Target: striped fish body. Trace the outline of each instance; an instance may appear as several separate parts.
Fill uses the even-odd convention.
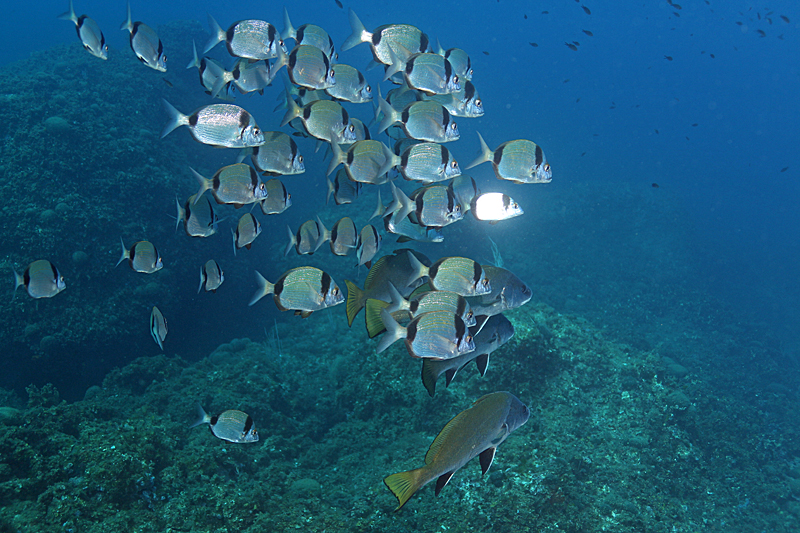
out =
[[[154,306],[151,311],[150,324],[150,333],[154,340],[163,352],[163,342],[168,332],[166,320],[158,308]]]
[[[224,274],[217,262],[212,259],[206,262],[201,268],[200,275],[200,284],[198,288],[198,294],[204,286],[207,292],[215,292],[220,287],[224,280]]]
[[[407,147],[402,153],[397,168],[406,180],[433,183],[454,178],[460,175],[461,171],[457,162],[446,147],[438,143],[424,142]]]
[[[362,184],[358,182],[352,181],[349,177],[345,168],[341,168],[336,174],[334,181],[334,189],[333,193],[336,205],[341,205],[351,203],[359,196],[361,190]]]
[[[117,264],[118,266],[122,261],[127,259],[132,270],[143,273],[153,273],[159,270],[163,267],[162,259],[157,251],[156,247],[149,241],[139,241],[133,244],[128,250],[121,238],[122,254]]]
[[[258,171],[269,175],[293,175],[305,172],[304,159],[300,153],[296,142],[286,133],[275,131],[264,132],[264,144],[253,148],[251,160]]]
[[[179,222],[183,221],[186,234],[191,237],[208,237],[216,233],[217,221],[217,217],[214,212],[213,206],[208,198],[204,198],[195,204],[196,195],[192,195],[187,200],[182,208],[178,205],[178,216]]]
[[[59,15],[59,19],[71,21],[75,24],[77,34],[84,48],[94,56],[107,61],[108,48],[103,34],[98,25],[94,20],[85,15],[77,16],[74,10],[72,0],[70,0],[70,7],[69,11]]]
[[[470,208],[472,200],[478,195],[479,192],[476,181],[471,176],[462,174],[462,175],[455,177],[448,186],[450,190],[455,196],[463,211],[466,212]]]
[[[421,53],[410,56],[406,62],[403,75],[409,87],[419,90],[428,95],[447,94],[458,92],[461,88],[458,75],[453,70],[452,66],[448,60],[442,56],[434,53]]]
[[[445,311],[458,316],[463,320],[466,326],[470,327],[475,325],[476,321],[470,305],[464,297],[456,293],[448,291],[430,291],[420,294],[415,298],[408,302],[408,309],[413,318],[432,311]]]
[[[262,213],[266,215],[279,214],[289,208],[292,204],[291,195],[287,190],[284,184],[279,179],[271,179],[264,183],[268,193],[267,197],[260,202]]]
[[[289,53],[287,67],[290,79],[295,84],[303,88],[314,90],[321,90],[336,85],[335,71],[331,66],[330,60],[322,50],[313,46],[300,44]]]
[[[160,72],[166,72],[166,57],[163,51],[163,44],[155,31],[147,25],[141,22],[132,22],[129,1],[127,7],[127,19],[121,26],[120,30],[127,30],[129,33],[130,46],[136,56],[143,64]]]
[[[429,99],[437,102],[444,106],[452,116],[458,117],[473,118],[483,116],[484,112],[484,107],[475,87],[470,81],[467,81],[461,90],[449,94],[429,96],[424,96],[423,99]]]
[[[461,78],[466,81],[471,80],[473,76],[473,70],[471,66],[471,60],[468,54],[463,50],[459,48],[452,48],[445,51],[441,50],[437,52],[445,57],[450,62],[455,73]]]
[[[350,217],[343,217],[335,223],[331,231],[330,242],[331,251],[334,255],[343,256],[347,255],[356,247],[358,235],[356,227],[353,221]]]
[[[183,115],[164,99],[165,108],[170,116],[170,120],[165,126],[161,133],[162,138],[178,127],[183,125],[188,126],[193,137],[199,142],[213,146],[239,148],[263,145],[264,139],[263,133],[251,115],[241,107],[231,104],[213,104],[199,108],[191,116]]]
[[[223,167],[217,171],[209,181],[202,178],[200,196],[204,187],[208,187],[218,204],[231,204],[237,207],[257,202],[267,197],[267,189],[255,170],[247,164],[239,163]],[[199,182],[202,176],[195,174]]]
[[[432,311],[418,316],[411,321],[406,328],[405,346],[411,356],[417,358],[448,359],[475,350],[474,342],[464,321],[458,316],[448,311]]]
[[[357,266],[364,265],[370,268],[371,262],[379,250],[381,245],[382,239],[376,228],[372,224],[368,224],[360,231],[356,246],[356,256],[358,261]]]
[[[300,267],[291,270],[284,274],[275,284],[273,297],[276,305],[281,311],[291,310],[305,312],[313,312],[342,303],[345,299],[338,286],[328,274],[319,269],[312,267]]]
[[[552,172],[540,146],[533,142],[525,139],[520,139],[506,142],[500,145],[496,150],[492,151],[487,145],[480,134],[478,134],[481,145],[481,153],[467,168],[471,168],[485,162],[491,162],[497,178],[511,181],[517,183],[549,183],[552,178]]]
[[[259,436],[251,416],[239,410],[227,410],[218,415],[210,416],[203,410],[202,406],[198,404],[198,420],[189,427],[192,428],[207,423],[213,435],[223,440],[235,443],[243,443],[258,442]]]
[[[233,233],[233,239],[235,248],[240,249],[243,247],[250,249],[253,242],[261,232],[261,225],[252,213],[245,213],[239,220],[236,229]]]
[[[281,125],[287,124],[294,117],[300,118],[308,134],[318,139],[330,142],[336,142],[340,144],[350,144],[355,141],[355,129],[350,122],[349,114],[339,103],[328,100],[315,100],[296,110],[297,104],[287,102],[290,107]]]
[[[204,50],[204,54],[220,42],[225,42],[228,51],[232,56],[260,60],[277,58],[279,48],[286,52],[285,46],[277,29],[271,23],[261,20],[253,19],[243,20],[233,23],[226,31],[219,26],[213,18],[209,16],[209,23],[212,29],[212,37],[206,45]]]
[[[463,296],[472,296],[484,294],[491,292],[491,284],[480,264],[470,259],[456,256],[443,258],[433,263],[427,271],[431,286],[434,290],[446,290],[458,293]]]
[[[463,211],[454,194],[444,185],[433,185],[424,188],[411,195],[411,199],[415,202],[415,209],[412,214],[420,225],[428,227],[443,227],[459,220],[463,217]]]
[[[333,146],[333,157],[330,165],[335,167],[334,162],[342,162],[350,180],[356,182],[380,185],[388,181],[386,173],[380,174],[386,162],[386,151],[390,151],[382,142],[374,140],[362,140],[350,145],[346,153],[342,153],[338,146]]]
[[[432,101],[420,101],[414,102],[405,107],[402,112],[397,112],[383,100],[379,99],[380,110],[384,113],[384,117],[379,127],[379,133],[383,132],[391,125],[399,122],[406,135],[417,140],[433,142],[448,142],[458,140],[460,136],[457,124],[452,120],[449,112],[439,103]]]
[[[347,101],[353,103],[364,103],[372,101],[373,97],[370,85],[366,81],[362,73],[353,67],[345,64],[337,64],[335,67],[335,75],[336,83],[331,87],[326,88],[325,92],[334,99]]]
[[[15,280],[15,293],[20,286],[24,286],[31,297],[36,299],[41,298],[49,298],[54,296],[66,288],[63,276],[59,272],[57,268],[49,260],[37,260],[28,265],[21,275],[14,270]]]

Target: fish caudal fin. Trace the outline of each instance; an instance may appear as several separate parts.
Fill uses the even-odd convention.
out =
[[[383,217],[384,207],[381,200],[380,189],[378,189],[377,194],[377,203],[376,208],[368,220],[369,221],[376,217]]]
[[[199,426],[210,421],[210,417],[208,415],[204,410],[201,404],[199,402],[197,405],[198,418],[193,424],[189,426],[189,429]]]
[[[16,292],[19,287],[24,285],[24,276],[20,274],[13,269],[11,270],[13,271],[15,278],[15,284],[14,291],[12,295],[12,301],[14,300],[16,293]]]
[[[77,25],[78,21],[78,18],[75,13],[72,0],[70,0],[69,7],[69,11],[65,12],[58,16],[59,19],[65,20],[69,20]]]
[[[386,309],[382,309],[380,312],[381,319],[386,330],[377,347],[377,353],[381,353],[396,341],[406,337],[406,329],[399,324]]]
[[[120,30],[126,30],[130,32],[134,31],[133,30],[133,25],[131,15],[130,6],[130,2],[127,2],[127,17],[126,21],[121,24]]]
[[[399,120],[400,114],[385,100],[378,94],[377,98],[379,111],[384,115],[379,125],[378,134],[382,133],[392,125]]]
[[[128,250],[125,246],[122,237],[120,237],[120,240],[122,249],[122,253],[120,258],[117,263],[116,262],[115,268],[126,259],[130,259],[130,255]]]
[[[284,40],[291,38],[296,40],[297,33],[295,28],[293,27],[286,7],[284,7],[284,30],[281,35],[281,38]]]
[[[351,7],[349,10],[349,21],[352,29],[352,33],[344,42],[341,49],[342,51],[346,51],[363,42],[367,42],[371,40],[371,34],[368,32]]]
[[[369,337],[372,338],[385,331],[385,327],[381,318],[381,311],[392,304],[376,299],[367,299],[365,307],[365,314],[366,326]]]
[[[330,176],[339,164],[344,162],[346,159],[346,155],[341,149],[336,141],[332,139],[331,144],[332,158],[327,169],[326,176]]]
[[[285,250],[284,257],[288,256],[292,248],[297,245],[297,240],[294,234],[291,229],[287,224],[287,230],[289,241]]]
[[[213,17],[209,13],[208,17],[208,21],[210,29],[211,37],[204,47],[203,53],[206,53],[219,43],[226,39],[226,32],[219,25]]]
[[[194,40],[193,41],[193,57],[192,61],[190,61],[186,68],[189,69],[194,67],[196,68],[200,68],[201,64],[197,54],[196,44]]]
[[[423,484],[422,473],[423,469],[417,469],[393,474],[384,479],[384,482],[398,500],[398,505],[395,511],[399,510]]]
[[[474,167],[485,162],[491,161],[493,158],[493,152],[488,146],[479,132],[477,132],[481,146],[480,153],[477,158],[470,163],[465,169],[469,169]]]
[[[193,175],[197,181],[200,187],[194,198],[193,205],[197,203],[204,193],[205,191],[210,189],[213,185],[213,181],[204,177],[193,169],[194,168],[189,167]]]
[[[349,327],[352,327],[352,324],[357,314],[365,304],[365,293],[357,286],[352,282],[348,280],[344,280],[347,287],[346,313]]]
[[[423,385],[431,397],[435,396],[436,383],[440,374],[438,367],[437,362],[429,358],[424,358],[423,361],[421,373],[421,377]]]
[[[327,185],[326,202],[325,200],[326,206],[329,202],[330,198],[335,192],[335,187],[333,182],[327,177],[326,178]]]
[[[377,173],[378,177],[382,176],[388,173],[392,168],[401,163],[402,160],[400,156],[396,155],[385,143],[381,143],[383,153],[385,160],[384,164],[380,168]]]
[[[285,126],[295,118],[302,116],[303,112],[301,107],[295,102],[290,93],[288,89],[285,92],[286,112],[281,122],[281,127]]]
[[[256,278],[259,288],[251,299],[248,305],[252,306],[254,304],[258,301],[265,296],[274,293],[274,285],[268,281],[256,270]]]
[[[168,102],[164,99],[162,99],[163,105],[169,116],[169,120],[162,130],[161,134],[161,138],[165,137],[175,129],[183,125],[189,125],[188,116],[184,115]]]

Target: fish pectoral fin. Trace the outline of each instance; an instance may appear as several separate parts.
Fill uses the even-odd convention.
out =
[[[302,319],[303,318],[308,318],[312,313],[312,311],[301,311],[299,313]]]
[[[487,352],[486,354],[482,354],[478,356],[475,360],[477,365],[478,370],[482,378],[485,375],[487,367],[488,367],[489,355]]]
[[[445,374],[446,376],[446,387],[448,387],[455,376],[458,370],[458,368],[452,368],[447,370]]]
[[[440,476],[437,480],[435,490],[435,495],[438,496],[441,491],[448,483],[453,475],[455,471],[450,471]]]
[[[483,475],[487,472],[493,462],[496,451],[496,447],[490,447],[485,450],[479,454],[479,459]]]

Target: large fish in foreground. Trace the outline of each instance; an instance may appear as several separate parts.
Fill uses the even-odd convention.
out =
[[[533,142],[525,139],[514,140],[503,143],[493,151],[489,148],[480,134],[478,133],[481,146],[481,151],[478,157],[465,169],[469,169],[485,162],[491,162],[495,171],[497,178],[511,181],[517,183],[549,183],[552,179],[552,171],[540,146]]]
[[[167,59],[163,49],[163,44],[155,31],[147,25],[141,22],[132,22],[129,1],[127,7],[127,18],[120,28],[122,30],[127,30],[130,34],[130,45],[136,56],[144,65],[161,72],[166,72],[167,68],[166,63]]]
[[[72,0],[70,0],[69,11],[59,15],[59,19],[71,21],[75,24],[78,36],[82,44],[87,51],[100,59],[107,60],[108,47],[105,41],[104,35],[95,21],[86,15],[77,16],[74,10]]]
[[[227,30],[222,29],[212,16],[208,14],[208,19],[211,30],[211,37],[203,49],[205,54],[221,42],[225,42],[228,52],[234,56],[258,60],[277,58],[279,47],[283,53],[287,51],[280,34],[274,26],[268,22],[256,19],[241,20],[230,25]]]
[[[486,473],[492,464],[497,448],[514,431],[528,421],[530,411],[521,401],[509,392],[496,392],[481,397],[469,408],[452,418],[438,435],[430,447],[425,457],[425,465],[420,468],[390,475],[383,481],[398,499],[397,511],[407,502],[416,491],[436,478],[436,496],[446,486],[454,473],[474,457],[479,455],[482,474]]]
[[[39,260],[32,262],[21,275],[14,270],[15,281],[14,296],[19,286],[25,286],[29,295],[33,298],[48,298],[54,296],[66,288],[63,276],[59,272],[57,268],[49,260]]]
[[[260,273],[256,272],[259,288],[248,305],[252,305],[265,296],[271,293],[278,309],[282,311],[291,310],[305,318],[309,316],[312,312],[337,305],[344,301],[344,297],[339,288],[330,275],[315,267],[305,266],[292,269],[283,274],[275,284],[270,283]]]
[[[390,66],[393,61],[393,54],[399,55],[400,60],[404,61],[408,59],[408,54],[431,51],[429,36],[416,27],[408,24],[390,24],[380,26],[369,33],[351,8],[349,9],[349,17],[352,33],[343,44],[341,50],[346,51],[362,43],[366,43],[370,45],[375,62]]]
[[[180,126],[188,126],[192,135],[198,142],[214,146],[238,148],[261,146],[265,141],[264,134],[250,114],[241,107],[231,104],[213,104],[202,107],[196,110],[190,115],[185,115],[179,111],[166,100],[162,100],[165,109],[170,117],[169,121],[164,127],[161,134],[162,138]]]

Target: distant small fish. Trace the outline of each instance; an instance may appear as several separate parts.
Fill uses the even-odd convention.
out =
[[[212,434],[218,438],[227,441],[235,443],[244,443],[257,442],[259,437],[252,418],[247,414],[241,411],[235,410],[227,410],[216,416],[209,416],[204,410],[200,404],[198,404],[198,420],[190,426],[190,429],[206,423],[209,424]]]
[[[580,46],[580,43],[577,41],[572,41],[576,46]]]
[[[659,188],[659,184],[654,182],[654,183],[651,184],[651,187],[655,188]]]
[[[675,3],[671,3],[671,5],[674,9],[679,10],[683,9],[682,8],[682,6],[678,4]]]
[[[483,51],[482,53],[487,56],[489,56],[490,55],[488,51]]]
[[[127,7],[127,20],[121,25],[120,29],[129,31],[130,37],[130,46],[138,58],[144,65],[161,72],[166,72],[167,68],[166,63],[167,59],[163,49],[163,44],[155,31],[147,25],[141,22],[132,22],[129,1]]]
[[[740,21],[736,21],[736,24],[740,26],[744,25],[742,24],[744,23]]]
[[[171,88],[175,86],[166,78],[162,78],[166,85]]]
[[[197,292],[199,293],[204,286],[207,292],[215,292],[220,287],[224,280],[224,274],[216,260],[210,259],[201,267],[200,276],[200,284]]]
[[[694,123],[693,122],[692,127],[697,127],[698,125],[698,123]]]
[[[343,5],[341,1],[339,0],[335,0],[336,5],[341,9],[343,9]]]
[[[132,270],[143,273],[153,273],[159,270],[163,267],[162,259],[153,244],[148,241],[139,241],[133,244],[130,249],[127,249],[121,237],[122,254],[116,266],[117,266],[123,261],[127,259]]]
[[[592,37],[593,35],[593,33],[591,31],[587,30],[582,30],[582,32],[586,34],[588,36]]]
[[[715,58],[715,54],[711,53],[713,54],[710,54],[710,58]]]
[[[85,15],[77,16],[74,10],[72,0],[70,0],[70,6],[69,11],[59,15],[59,19],[71,21],[75,24],[78,36],[82,44],[87,51],[100,59],[107,60],[108,47],[103,34],[96,22],[92,19]],[[784,17],[787,22],[789,21]]]
[[[664,58],[669,61],[673,61],[673,57],[671,56],[665,55]]]
[[[33,298],[49,298],[54,296],[66,288],[63,276],[59,272],[57,268],[49,260],[38,260],[31,263],[24,271],[21,275],[14,270],[15,281],[14,296],[19,286],[25,286],[29,295]]]
[[[789,168],[788,166],[783,168],[779,171],[782,173],[787,171],[790,167]]]
[[[545,15],[549,14],[549,11],[542,11],[541,14]]]
[[[570,49],[574,51],[577,51],[578,48],[577,47],[575,44],[567,42],[563,43]]]
[[[757,32],[760,36],[761,37],[766,37],[766,33],[762,30],[761,29],[757,30]]]
[[[154,340],[163,352],[163,342],[167,334],[167,322],[160,310],[154,306],[151,311],[150,324],[150,333]]]
[[[790,21],[789,17],[785,16],[786,15],[781,15],[780,17],[784,22],[789,23],[790,23]]]
[[[591,12],[589,8],[583,5],[581,6],[584,11],[587,15],[591,15]]]
[[[674,16],[679,17],[680,17],[680,14],[676,11],[674,11],[673,14]]]
[[[537,43],[533,42],[529,42],[529,45],[533,47],[535,47],[533,48],[540,46]]]
[[[527,21],[528,17],[527,14],[524,14],[524,19],[526,19]]]
[[[654,129],[655,133],[658,134],[659,134],[659,130],[658,129]]]

